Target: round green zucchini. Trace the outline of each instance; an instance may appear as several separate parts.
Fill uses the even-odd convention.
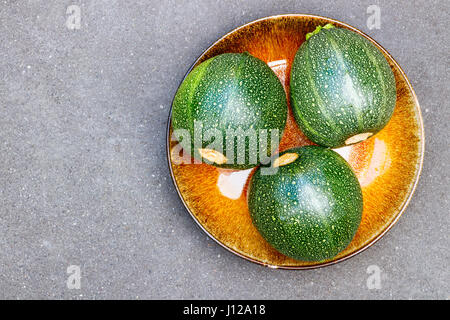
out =
[[[199,65],[190,72],[177,91],[173,104],[172,115],[172,125],[175,135],[182,136],[179,140],[183,149],[188,150],[195,159],[202,159],[206,162],[222,168],[245,169],[255,167],[260,163],[268,160],[277,147],[286,123],[287,113],[287,99],[283,86],[275,74],[267,64],[247,53],[226,53],[211,58]]]
[[[294,148],[279,154],[271,166],[278,167],[276,174],[268,175],[262,174],[260,166],[251,178],[248,194],[248,204],[253,223],[264,238],[276,249],[285,255],[298,260],[307,261],[321,261],[332,258],[348,246],[355,234],[361,220],[363,205],[362,192],[358,180],[347,162],[338,154],[330,149],[318,146],[308,146],[299,148]]]
[[[352,31],[334,27],[328,24],[307,35],[307,39],[300,47],[295,57],[291,72],[291,103],[295,119],[301,129],[309,139],[320,145],[335,148],[360,142],[372,136],[381,130],[389,121],[393,113],[396,102],[396,85],[394,76],[389,64],[381,52],[370,42],[360,35]]]

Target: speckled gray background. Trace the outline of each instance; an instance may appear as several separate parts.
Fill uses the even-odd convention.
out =
[[[26,1],[0,0],[0,298],[82,299],[87,298],[182,298],[309,299],[450,298],[449,247],[449,84],[449,43],[448,26],[450,6],[448,1],[238,1],[59,0]],[[165,130],[171,101],[181,79],[194,60],[213,42],[231,29],[258,18],[281,13],[312,13],[342,20],[366,32],[385,47],[403,67],[414,87],[422,107],[427,141],[424,169],[416,192],[406,212],[395,227],[378,243],[358,256],[337,265],[316,270],[302,271],[273,270],[250,263],[228,252],[207,238],[184,209],[171,182],[165,156]],[[66,9],[73,3],[81,8],[81,29],[69,30],[66,26]],[[381,29],[368,30],[366,7],[375,3],[381,7]],[[68,265],[81,266],[81,290],[67,289]],[[381,289],[368,290],[366,284],[370,264],[381,267]]]

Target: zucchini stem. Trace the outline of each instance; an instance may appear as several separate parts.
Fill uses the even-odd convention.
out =
[[[307,40],[312,36],[318,33],[323,29],[329,29],[334,28],[334,25],[330,23],[327,24],[323,26],[317,26],[315,30],[313,32],[307,33],[306,37],[306,41]]]

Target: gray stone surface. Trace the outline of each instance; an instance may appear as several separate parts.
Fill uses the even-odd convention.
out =
[[[0,298],[82,299],[87,298],[158,298],[333,299],[450,298],[449,249],[449,81],[449,44],[448,26],[450,7],[448,1],[229,1],[124,1],[114,0],[2,1],[0,5]],[[254,19],[280,13],[310,13],[337,18],[359,28],[381,43],[403,67],[415,89],[422,107],[427,141],[424,169],[418,188],[406,212],[395,227],[378,243],[358,256],[334,266],[308,271],[287,271],[273,270],[250,263],[226,251],[207,238],[184,209],[171,182],[165,156],[165,131],[171,100],[187,68],[211,43],[230,30]],[[381,289],[369,290],[366,285],[368,265],[378,265],[382,271]],[[374,3],[381,7],[381,29],[369,30],[366,24],[368,6]],[[66,8],[73,4],[81,8],[81,29],[68,30]],[[68,265],[81,266],[81,290],[67,289]]]

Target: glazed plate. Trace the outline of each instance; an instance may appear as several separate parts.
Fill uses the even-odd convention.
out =
[[[229,52],[248,52],[267,63],[277,75],[289,95],[289,75],[292,63],[297,50],[304,41],[307,33],[315,30],[316,26],[328,23],[357,32],[372,42],[386,57],[395,75],[397,90],[397,101],[393,117],[385,128],[373,137],[361,143],[335,150],[345,158],[355,171],[363,191],[364,206],[361,224],[353,240],[345,250],[331,260],[319,263],[293,260],[276,251],[261,236],[253,225],[248,209],[246,196],[249,180],[254,170],[236,171],[220,169],[207,164],[180,164],[180,155],[173,151],[177,142],[171,139],[171,115],[169,115],[167,134],[167,146],[169,166],[175,186],[186,208],[193,218],[208,235],[228,250],[250,261],[275,268],[298,269],[307,269],[329,265],[349,258],[369,247],[384,235],[396,222],[404,211],[415,189],[423,163],[424,141],[423,125],[419,105],[415,94],[405,74],[389,53],[373,40],[355,28],[333,19],[310,15],[292,14],[264,18],[244,25],[227,34],[216,42],[201,55],[191,68],[216,55]],[[280,145],[280,151],[293,147],[312,144],[300,131],[293,119],[290,109],[288,119]]]

